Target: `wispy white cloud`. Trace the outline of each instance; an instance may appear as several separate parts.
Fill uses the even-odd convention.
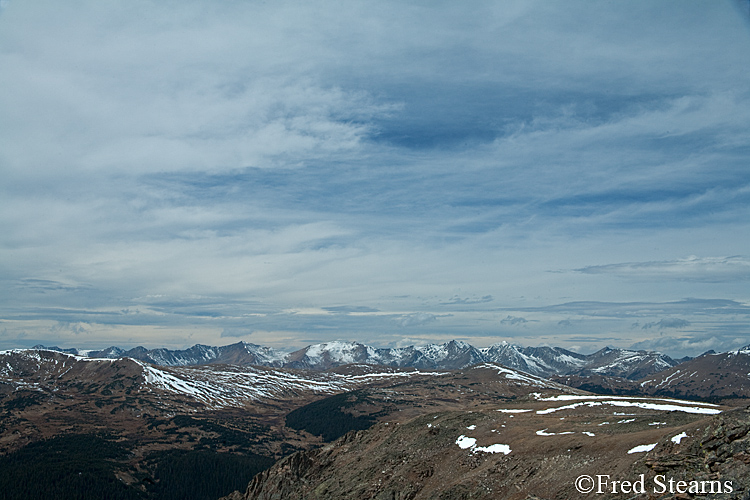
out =
[[[589,266],[575,271],[586,274],[609,274],[626,278],[645,280],[667,280],[690,281],[714,283],[725,282],[746,281],[750,279],[750,260],[742,256],[718,257],[703,257],[691,256],[686,258],[669,261],[635,262]]]
[[[668,328],[674,328],[678,329],[685,328],[692,324],[688,321],[683,319],[677,318],[664,318],[657,322],[650,322],[646,323],[641,326],[637,323],[633,326],[639,326],[641,329],[646,330],[653,328],[657,328],[661,330]]]
[[[455,295],[447,301],[442,304],[449,305],[468,305],[488,303],[494,301],[492,295],[485,295],[481,297],[460,297],[457,295]]]
[[[412,313],[396,318],[397,324],[402,327],[409,327],[420,326],[431,323],[437,321],[437,316],[433,314],[427,313]]]
[[[503,319],[500,322],[500,324],[515,325],[528,323],[529,322],[526,318],[508,315]]]
[[[639,318],[665,314],[674,315],[685,315],[689,314],[702,315],[720,315],[733,316],[750,314],[750,304],[732,300],[688,298],[680,300],[667,302],[602,302],[594,301],[554,304],[537,307],[518,308],[514,309],[520,311],[571,314],[593,317]]]
[[[747,345],[747,339],[735,338],[726,338],[711,336],[706,336],[697,338],[685,337],[660,336],[660,337],[647,339],[633,344],[631,348],[657,351],[670,353],[675,357],[689,356],[693,357],[708,351],[722,352],[743,347]]]

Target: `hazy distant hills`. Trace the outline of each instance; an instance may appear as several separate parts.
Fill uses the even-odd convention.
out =
[[[349,364],[361,364],[407,368],[447,370],[459,369],[485,362],[495,363],[541,377],[572,375],[586,376],[590,375],[611,376],[636,380],[678,365],[678,361],[658,352],[606,348],[586,356],[558,347],[523,347],[503,342],[479,349],[465,342],[454,340],[446,343],[398,348],[377,348],[356,342],[332,342],[312,345],[291,353],[286,353],[264,346],[244,342],[218,347],[197,344],[189,349],[181,350],[135,348],[129,350],[113,347],[98,351],[79,351],[75,349],[52,349],[94,358],[112,358],[128,357],[161,366],[183,366],[219,364],[249,365],[322,371]]]

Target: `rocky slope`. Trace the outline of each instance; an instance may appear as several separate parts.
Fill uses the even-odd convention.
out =
[[[326,439],[336,438],[351,428],[369,427],[384,418],[410,418],[429,408],[437,410],[487,404],[500,398],[509,398],[556,385],[506,369],[475,369],[464,372],[429,372],[350,365],[335,372],[306,372],[257,366],[215,365],[162,367],[131,359],[94,359],[49,350],[13,350],[0,353],[0,497],[12,499],[52,497],[67,498],[108,498],[213,500],[243,486],[258,471],[294,451],[318,446]],[[287,416],[319,403],[338,414],[337,428],[331,428],[331,413],[327,413],[313,426],[309,423],[287,425]]]
[[[69,349],[68,352],[94,358],[115,358],[128,357],[149,363],[164,366],[184,366],[214,364],[256,365],[261,366],[279,367],[283,365],[286,354],[268,347],[242,342],[231,345],[216,347],[199,344],[184,350],[172,350],[164,348],[150,349],[139,347],[127,350],[114,346],[98,351],[79,351],[75,349]]]
[[[715,400],[733,398],[745,398],[750,397],[750,345],[741,349],[724,353],[708,353],[661,372],[645,377],[639,381],[639,386],[644,393]]]
[[[551,377],[551,380],[573,387],[602,394],[637,394],[661,396],[670,396],[707,401],[722,401],[740,398],[750,398],[750,346],[725,353],[710,352],[667,369],[646,376],[636,381],[621,378],[604,376],[596,373],[588,375],[571,375]]]
[[[677,458],[659,458],[651,469],[631,449],[644,444],[662,443],[647,455],[652,458],[689,448],[669,447],[670,439],[684,432],[694,440],[712,424],[706,418],[724,408],[713,405],[643,397],[597,397],[497,363],[482,362],[466,369],[433,371],[371,364],[344,364],[325,371],[221,364],[159,366],[130,358],[108,359],[84,357],[55,351],[31,349],[0,352],[0,487],[17,488],[12,475],[44,469],[43,461],[67,457],[69,471],[82,467],[103,451],[98,483],[103,489],[115,484],[132,498],[158,499],[182,485],[190,498],[215,499],[238,487],[235,477],[216,479],[234,469],[251,475],[281,458],[281,463],[255,481],[250,498],[360,498],[466,498],[481,498],[489,492],[514,497],[571,498],[573,471],[583,474],[602,463],[624,478],[638,470],[653,473]],[[720,432],[702,445],[716,455],[699,455],[703,467],[734,475],[745,456],[735,441],[745,439],[732,429],[725,439]],[[743,350],[725,356],[711,355],[693,360],[724,381],[731,367],[737,377],[750,371],[744,361],[749,354]],[[429,352],[429,359],[457,359],[473,352],[469,345],[447,343]],[[683,381],[704,379],[675,372],[665,383],[653,376],[653,386],[671,390]],[[547,348],[536,356],[549,364],[564,353]],[[351,429],[366,429],[335,445],[324,444]],[[310,361],[345,348],[304,351]],[[26,478],[27,484],[46,484],[43,476]],[[619,379],[640,388],[642,384]]]
[[[404,423],[385,422],[364,431],[351,432],[334,443],[315,450],[296,453],[279,461],[275,466],[257,475],[243,492],[235,492],[224,500],[319,499],[341,500],[348,499],[555,499],[583,497],[581,489],[594,485],[597,475],[608,475],[600,493],[593,492],[597,498],[689,498],[687,489],[713,491],[709,498],[747,498],[750,492],[750,410],[743,408],[718,413],[719,407],[658,399],[545,397],[538,395],[490,410],[442,412],[424,415]]]

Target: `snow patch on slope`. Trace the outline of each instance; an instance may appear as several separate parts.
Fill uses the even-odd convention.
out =
[[[248,402],[277,397],[286,394],[300,392],[310,392],[322,394],[334,394],[354,389],[375,379],[406,379],[417,376],[435,377],[445,375],[446,373],[412,371],[408,372],[380,373],[353,376],[329,373],[298,374],[277,370],[264,370],[246,367],[225,367],[220,369],[209,366],[197,368],[185,368],[177,367],[169,368],[157,367],[133,360],[143,368],[146,388],[153,388],[173,393],[186,395],[213,408],[240,407]]]

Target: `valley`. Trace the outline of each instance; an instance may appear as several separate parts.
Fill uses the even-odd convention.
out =
[[[579,375],[545,377],[466,356],[467,346],[450,343],[431,350],[433,363],[459,367],[439,369],[357,363],[336,344],[333,354],[318,346],[317,357],[324,364],[301,369],[246,364],[186,363],[186,356],[171,355],[182,362],[165,366],[127,357],[98,358],[43,348],[0,352],[0,485],[8,498],[28,498],[35,488],[50,487],[48,477],[55,477],[61,495],[84,491],[82,498],[211,498],[255,499],[279,498],[569,498],[577,476],[597,469],[625,479],[638,472],[654,476],[659,466],[647,465],[666,453],[675,473],[697,475],[696,463],[706,460],[706,433],[721,426],[717,419],[745,422],[747,351],[706,355],[651,373],[641,381],[599,374],[590,367]],[[713,478],[729,457],[731,470],[745,470],[747,425],[731,439],[732,452],[698,471]],[[659,354],[634,355],[630,352],[599,353],[599,366],[621,374],[633,369],[635,357],[653,365]],[[733,392],[718,393],[719,380],[707,376],[705,385],[697,383],[702,372],[733,381]],[[593,379],[610,390],[586,391],[581,381]],[[683,447],[669,440],[684,434]],[[738,475],[737,490],[748,487]],[[547,358],[545,366],[554,366],[555,358]],[[648,444],[651,449],[628,453]]]

